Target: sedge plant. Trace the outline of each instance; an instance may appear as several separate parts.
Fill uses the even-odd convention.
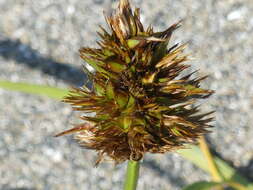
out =
[[[125,189],[136,189],[139,169],[139,161],[144,158],[145,153],[165,153],[184,148],[186,144],[196,142],[200,136],[208,132],[212,119],[209,115],[213,112],[205,113],[200,113],[199,107],[194,105],[197,100],[209,97],[214,91],[201,88],[199,83],[207,77],[193,77],[194,72],[184,75],[180,74],[191,66],[184,64],[189,58],[183,52],[186,46],[177,44],[168,47],[173,32],[180,26],[180,22],[174,24],[164,31],[155,32],[151,26],[145,29],[140,20],[140,13],[139,9],[132,10],[128,0],[120,0],[118,8],[114,14],[105,17],[109,31],[101,27],[98,33],[101,39],[98,43],[98,48],[91,48],[85,47],[80,49],[80,57],[93,68],[95,72],[87,72],[93,84],[92,88],[85,87],[73,88],[65,98],[64,102],[71,104],[74,110],[82,111],[81,119],[83,123],[56,136],[60,136],[76,132],[75,138],[82,147],[94,150],[98,153],[96,165],[105,159],[113,160],[117,164],[128,161],[128,171],[125,185]]]
[[[186,75],[181,73],[191,66],[184,64],[189,58],[183,53],[185,45],[175,44],[171,46],[169,43],[172,33],[180,26],[180,22],[174,24],[164,31],[160,32],[154,32],[151,26],[145,29],[140,21],[140,13],[139,9],[132,10],[128,0],[120,0],[119,7],[113,15],[105,17],[110,30],[108,32],[103,27],[98,33],[101,39],[98,43],[99,48],[80,48],[80,55],[94,70],[94,72],[86,71],[93,83],[92,89],[85,86],[78,88],[73,88],[66,97],[67,90],[53,87],[22,83],[15,83],[0,80],[0,88],[47,96],[53,98],[58,99],[65,95],[64,101],[71,104],[75,110],[81,111],[83,123],[71,129],[58,134],[57,136],[74,133],[78,142],[83,147],[97,151],[98,155],[96,165],[108,158],[117,164],[127,161],[128,163],[125,186],[125,190],[134,190],[137,186],[140,164],[146,153],[164,153],[175,151],[212,175],[214,181],[201,181],[187,186],[182,190],[195,190],[224,189],[228,187],[239,190],[252,190],[253,186],[249,181],[241,176],[228,164],[222,160],[212,155],[206,143],[204,136],[209,130],[212,119],[210,113],[200,113],[199,107],[194,104],[199,99],[203,99],[208,97],[214,92],[200,87],[200,83],[207,76],[194,78],[194,72]],[[198,140],[200,149],[192,144]],[[190,149],[183,149],[186,145]]]

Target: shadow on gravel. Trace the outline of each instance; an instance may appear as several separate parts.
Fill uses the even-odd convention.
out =
[[[253,171],[252,173],[253,169],[253,158],[251,158],[251,159],[246,166],[240,167],[238,168],[239,172],[243,173],[245,177],[246,176],[252,183],[253,181]]]
[[[8,59],[14,60],[19,64],[23,64],[29,66],[30,68],[37,69],[41,70],[43,73],[54,76],[55,78],[60,79],[74,86],[80,86],[84,83],[83,82],[87,81],[87,77],[84,73],[82,69],[64,63],[60,63],[52,59],[45,57],[42,56],[39,52],[24,44],[17,40],[5,39],[7,38],[3,39],[0,38],[0,54],[3,58]]]
[[[175,186],[177,186],[184,187],[186,184],[185,180],[181,177],[180,176],[172,175],[174,174],[169,172],[171,171],[167,168],[163,168],[155,162],[151,160],[145,160],[144,158],[143,165],[143,166],[150,169],[154,172],[160,177],[167,181],[169,181],[169,183]]]

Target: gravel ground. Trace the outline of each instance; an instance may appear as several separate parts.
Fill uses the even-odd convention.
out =
[[[253,55],[252,51],[253,43],[253,3],[249,0],[228,0],[224,1],[212,0],[207,1],[185,0],[159,0],[159,4],[152,0],[132,0],[133,4],[141,8],[143,21],[146,26],[151,23],[158,29],[163,29],[180,19],[185,19],[183,27],[175,33],[173,42],[189,42],[187,51],[193,54],[196,59],[192,63],[194,69],[200,68],[200,74],[210,74],[210,78],[203,85],[216,90],[216,94],[203,106],[203,110],[216,110],[216,118],[215,127],[209,136],[213,149],[217,151],[219,155],[239,169],[244,175],[253,180],[253,84]],[[121,190],[126,164],[115,166],[110,163],[103,163],[97,168],[92,167],[96,156],[93,152],[80,149],[68,136],[56,139],[51,136],[70,127],[72,123],[78,122],[77,116],[73,113],[68,105],[43,97],[39,97],[16,92],[5,91],[0,89],[0,183],[0,190],[58,190],[87,189],[94,190],[104,189]],[[78,86],[86,79],[80,68],[83,63],[78,56],[78,49],[82,46],[92,46],[98,37],[95,33],[99,24],[105,26],[102,14],[103,9],[108,10],[116,5],[115,1],[104,0],[45,0],[41,1],[23,0],[0,0],[0,79],[7,79],[13,81],[22,81],[61,87]],[[163,155],[147,155],[142,167],[138,189],[143,190],[159,190],[180,189],[185,185],[195,181],[209,179],[208,175],[181,158],[175,153]]]

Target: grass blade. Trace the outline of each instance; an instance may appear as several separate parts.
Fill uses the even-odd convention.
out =
[[[221,159],[215,156],[214,155],[214,160],[220,173],[226,181],[233,181],[235,182],[251,188],[250,182],[245,178],[238,173],[237,172],[236,170],[227,163]],[[182,149],[177,151],[181,156],[190,161],[200,168],[207,172],[209,172],[209,169],[205,159],[202,152],[201,151],[198,146],[192,146],[188,149]]]
[[[50,87],[45,85],[40,85],[25,83],[15,82],[11,82],[3,80],[0,80],[0,88],[6,89],[9,90],[22,92],[32,94],[38,95],[47,96],[54,99],[60,99],[68,94],[68,90],[54,87]]]

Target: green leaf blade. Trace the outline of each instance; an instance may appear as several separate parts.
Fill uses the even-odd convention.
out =
[[[214,160],[220,173],[226,182],[227,181],[232,181],[243,185],[247,187],[250,187],[250,181],[249,181],[238,173],[236,170],[223,160],[215,156],[214,155]],[[209,172],[209,169],[205,159],[201,151],[198,146],[191,145],[188,149],[182,149],[177,151],[181,156],[190,161],[197,166],[207,172]]]
[[[32,94],[38,95],[45,96],[55,99],[61,99],[68,94],[68,90],[54,87],[52,87],[44,85],[39,85],[26,83],[18,82],[12,82],[4,80],[0,80],[0,88],[2,88],[8,90],[17,91]]]
[[[212,190],[214,188],[220,187],[224,184],[221,183],[213,182],[202,181],[198,181],[200,182],[196,182],[187,186],[182,189],[183,190]]]

